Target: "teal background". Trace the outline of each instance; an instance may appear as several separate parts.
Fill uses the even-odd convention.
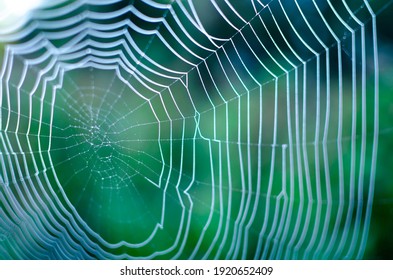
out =
[[[88,34],[83,42],[100,42],[102,49],[96,43],[87,43],[81,59],[91,60],[80,66],[73,60],[65,61],[74,67],[40,84],[33,98],[29,100],[29,90],[32,89],[38,74],[48,61],[29,68],[20,93],[17,89],[24,63],[46,50],[15,56],[11,79],[2,78],[1,136],[0,259],[156,258],[155,259],[392,259],[393,243],[389,234],[393,231],[393,190],[390,175],[393,164],[390,152],[393,149],[392,38],[389,29],[392,7],[371,1],[371,5],[377,11],[378,57],[379,58],[379,132],[374,194],[369,191],[374,131],[374,69],[373,66],[371,18],[360,1],[348,1],[365,24],[367,67],[366,95],[364,103],[361,99],[361,83],[357,80],[356,107],[352,108],[351,38],[329,12],[325,14],[340,35],[343,57],[342,176],[341,176],[337,139],[338,138],[339,85],[338,86],[337,47],[326,31],[320,26],[320,36],[330,43],[331,82],[328,142],[322,142],[327,104],[325,63],[326,53],[306,30],[294,5],[288,2],[285,5],[299,31],[321,55],[321,96],[317,97],[317,57],[308,52],[295,36],[288,37],[293,48],[307,61],[307,83],[303,84],[303,66],[279,41],[297,67],[298,73],[281,57],[281,63],[292,70],[285,76],[258,43],[257,38],[273,50],[274,47],[249,4],[236,4],[236,8],[250,23],[239,33],[227,26],[219,14],[213,12],[208,1],[199,2],[197,9],[210,32],[217,37],[231,38],[212,53],[194,46],[186,36],[179,38],[203,58],[202,62],[179,45],[166,27],[142,20],[132,14],[92,21],[82,17],[81,22],[97,23],[103,26],[128,18],[144,30],[157,30],[183,57],[198,66],[193,68],[173,54],[157,36],[148,36],[129,29],[125,29],[144,54],[137,59],[152,68],[145,68],[134,63],[124,45],[108,46],[116,37]],[[123,1],[112,5],[87,5],[73,11],[63,17],[81,15],[85,10],[105,14],[133,4],[139,11],[157,18],[165,17],[171,27],[177,24],[165,9],[157,9],[142,3]],[[271,10],[262,10],[260,14],[275,37],[279,35],[271,15],[275,14],[283,29],[289,29],[277,0],[270,3]],[[139,72],[136,74],[120,66],[118,53],[105,58],[107,63],[94,63],[101,52],[119,51]],[[305,137],[305,146],[293,140],[289,146],[288,115],[295,140],[296,101],[299,112],[300,137]],[[279,76],[276,83],[252,55],[242,38],[246,38],[268,68]],[[212,44],[190,22],[185,27],[195,40],[212,48]],[[318,15],[300,0],[309,20],[318,27]],[[361,77],[360,32],[357,28],[357,73]],[[319,142],[315,143],[317,103],[321,112]],[[351,142],[352,117],[356,119],[356,147]],[[61,48],[70,38],[51,40],[54,48]],[[351,190],[351,158],[355,158],[354,190]],[[296,161],[306,151],[308,164],[302,158],[302,174]],[[372,211],[370,226],[364,221],[368,205]],[[180,74],[167,73],[145,57]],[[9,44],[22,45],[32,39],[28,36]],[[1,45],[1,60],[4,65],[7,42]],[[187,22],[178,5],[173,5],[182,22]],[[361,136],[366,135],[365,153],[361,151]],[[244,24],[230,11],[235,26]],[[364,156],[364,175],[360,176],[360,159]],[[306,183],[305,169],[310,171],[310,185]],[[341,13],[346,14],[342,4],[334,3]],[[158,75],[154,71],[174,76],[174,79]],[[293,170],[290,167],[290,153],[294,158]],[[372,205],[367,204],[368,196],[373,195]],[[366,132],[361,126],[363,118],[366,120]],[[307,88],[307,99],[304,101],[303,88]],[[47,30],[34,30],[30,36]],[[61,28],[50,32],[66,32]],[[146,82],[141,74],[154,82]],[[356,26],[349,17],[347,23]],[[361,113],[364,104],[367,114]]]

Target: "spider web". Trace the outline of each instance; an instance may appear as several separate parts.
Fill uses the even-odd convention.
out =
[[[1,227],[7,233],[0,247],[1,258],[36,259],[59,258],[162,259],[323,259],[362,258],[367,242],[373,199],[379,128],[378,55],[376,17],[382,5],[372,1],[129,1],[51,1],[33,12],[29,21],[18,30],[0,29],[1,41],[5,42],[2,60],[0,97]]]

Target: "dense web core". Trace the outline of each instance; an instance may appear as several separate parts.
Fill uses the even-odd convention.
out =
[[[281,0],[215,1],[159,1],[147,0],[125,1],[71,1],[58,0],[46,2],[30,14],[30,19],[17,30],[3,22],[0,39],[3,43],[0,94],[0,226],[8,232],[6,240],[0,244],[0,258],[37,259],[57,258],[86,259],[152,259],[303,259],[362,258],[367,241],[373,200],[378,133],[378,55],[376,19],[382,1],[285,1]]]

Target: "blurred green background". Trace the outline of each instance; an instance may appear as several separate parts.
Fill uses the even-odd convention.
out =
[[[26,56],[16,56],[8,99],[3,90],[2,105],[2,133],[10,138],[10,143],[0,148],[4,159],[13,158],[11,149],[26,151],[29,172],[34,175],[34,161],[43,162],[37,168],[44,171],[36,177],[32,176],[35,186],[44,181],[37,195],[47,192],[56,197],[67,209],[72,207],[86,224],[105,241],[113,244],[124,241],[139,245],[134,248],[124,247],[105,249],[114,254],[127,254],[137,257],[149,256],[175,244],[181,253],[171,252],[156,258],[268,258],[354,258],[343,253],[351,247],[348,242],[340,249],[337,241],[329,254],[322,254],[334,234],[343,235],[349,201],[345,201],[342,221],[336,229],[334,222],[339,209],[340,180],[337,155],[338,92],[337,67],[334,61],[336,46],[332,45],[331,120],[327,148],[329,159],[331,189],[326,182],[323,158],[319,158],[321,167],[319,174],[316,170],[315,148],[322,156],[322,135],[317,145],[313,144],[317,106],[316,87],[316,57],[307,52],[295,36],[289,39],[294,48],[307,58],[308,72],[306,84],[299,87],[299,114],[307,110],[305,135],[308,141],[305,149],[308,155],[313,201],[304,194],[305,204],[300,203],[300,189],[306,190],[306,183],[299,188],[299,173],[292,174],[289,168],[288,127],[288,108],[294,135],[295,120],[294,71],[288,73],[290,98],[288,106],[286,76],[279,77],[275,96],[275,84],[260,65],[254,61],[242,39],[254,37],[251,29],[244,28],[241,36],[223,24],[219,14],[211,12],[208,1],[200,1],[197,8],[210,33],[220,37],[232,38],[233,47],[228,43],[210,56],[202,51],[199,55],[207,57],[206,62],[192,68],[177,57],[156,37],[143,35],[129,29],[130,35],[146,56],[158,63],[179,72],[187,72],[186,77],[179,74],[175,82],[140,67],[141,73],[161,84],[171,85],[166,90],[158,86],[145,87],[138,77],[113,64],[107,69],[89,63],[66,72],[47,82],[44,104],[37,96],[29,102],[27,89],[21,95],[21,115],[17,109],[18,97],[16,87]],[[379,133],[375,189],[368,237],[363,259],[393,259],[393,185],[390,179],[393,162],[390,153],[393,149],[393,64],[391,24],[392,6],[373,3],[378,11],[377,20],[379,60]],[[351,120],[352,116],[350,35],[343,33],[342,43],[344,62],[343,156],[345,179],[345,188],[349,186],[351,154]],[[371,74],[367,81],[367,137],[364,197],[369,195],[367,189],[371,166],[372,132],[374,128],[373,79]],[[360,139],[362,102],[358,101],[355,111],[358,144],[355,150],[357,167],[361,158]],[[129,4],[124,1],[115,5],[103,6],[86,6],[72,13],[79,14],[86,10],[101,12],[115,11]],[[7,185],[20,205],[27,194],[19,191],[24,180],[22,176]],[[19,155],[11,164],[3,163],[2,178],[10,178],[23,158]],[[253,80],[244,69],[238,55],[262,85],[262,92],[256,85],[247,93],[241,83],[252,86]],[[19,257],[13,250],[15,237],[8,236],[1,244],[13,259]],[[167,14],[135,1],[135,5],[142,12],[160,17]],[[145,29],[155,30],[158,22],[142,22],[125,14]],[[237,4],[236,8],[250,20],[254,11],[246,9],[247,4]],[[25,88],[33,87],[38,70],[30,70],[34,74],[26,77]],[[231,66],[239,71],[240,79],[234,84],[228,83],[222,69],[235,81],[236,77]],[[88,39],[105,44],[116,39],[89,35]],[[254,21],[260,40],[268,37],[261,24]],[[317,181],[321,184],[322,203],[315,202]],[[254,50],[269,62],[268,57],[254,40]],[[322,117],[328,99],[322,95],[319,101]],[[190,33],[195,32],[195,40],[207,40],[190,25]],[[68,42],[69,38],[51,41],[59,48]],[[355,214],[355,209],[350,219],[349,235],[353,234]],[[287,247],[292,232],[299,233],[291,248]],[[261,14],[272,27],[271,13],[267,10]],[[307,99],[303,106],[301,93],[304,86],[308,88]],[[308,218],[310,221],[302,242],[298,241]],[[179,47],[179,53],[187,59],[198,61]],[[165,28],[160,35],[169,40],[174,40]],[[274,63],[265,62],[272,71],[281,72]],[[100,239],[89,231],[87,237],[100,244]],[[96,44],[90,44],[85,50],[101,51]],[[276,143],[273,136],[275,118],[278,130]],[[262,122],[262,143],[258,144],[260,122]],[[329,190],[333,198],[331,206],[326,202]],[[371,29],[371,21],[369,17],[365,22],[368,33]],[[124,46],[116,46],[105,51],[124,50]],[[4,63],[5,45],[1,45],[1,59]],[[319,16],[307,13],[310,23]],[[291,202],[294,209],[290,216],[286,211]],[[285,241],[281,234],[284,229],[290,234]],[[299,66],[298,81],[302,79],[303,68]],[[18,140],[14,133],[16,126],[22,137]],[[272,3],[271,8],[279,10],[278,1]],[[323,93],[327,86],[323,77],[321,84]],[[115,19],[105,19],[101,24],[110,24]],[[367,206],[364,202],[361,215],[363,219]],[[281,13],[282,28],[288,28]],[[140,61],[151,66],[142,54]],[[31,119],[27,117],[31,105],[33,109]],[[367,43],[372,42],[371,34],[367,33]],[[363,15],[364,5],[360,5],[359,15]],[[373,71],[371,59],[366,66]],[[300,24],[293,13],[294,24]],[[293,179],[295,189],[289,191]],[[315,230],[319,240],[313,240]],[[349,0],[355,7],[359,2]],[[305,31],[305,38],[313,37]],[[321,50],[322,70],[324,54]],[[300,1],[306,10],[307,3]],[[356,246],[363,246],[358,239]],[[303,150],[294,151],[295,156]],[[345,198],[350,194],[346,188]],[[321,128],[325,119],[321,117]],[[12,229],[17,231],[19,224]]]

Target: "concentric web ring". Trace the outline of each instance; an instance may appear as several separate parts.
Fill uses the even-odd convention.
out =
[[[1,72],[0,183],[1,227],[16,233],[0,245],[1,258],[36,259],[56,258],[143,259],[233,259],[362,258],[367,240],[373,199],[379,122],[378,55],[376,18],[381,6],[377,1],[163,1],[129,1],[50,1],[31,13],[31,19],[19,29],[0,31],[4,47]]]

